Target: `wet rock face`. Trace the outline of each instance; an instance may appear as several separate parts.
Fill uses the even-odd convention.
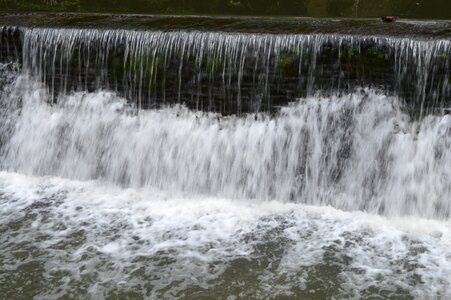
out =
[[[430,112],[441,112],[448,107],[451,91],[449,82],[451,43],[446,39],[438,37],[433,39],[352,35],[348,34],[294,34],[278,33],[264,34],[210,31],[176,30],[172,31],[107,29],[34,28],[5,26],[1,31],[2,47],[2,59],[23,61],[23,68],[31,75],[40,77],[58,101],[58,96],[77,91],[113,90],[141,108],[153,108],[182,102],[192,109],[220,112],[224,115],[263,112],[273,112],[299,98],[320,92],[325,95],[349,92],[361,87],[372,87],[389,94],[399,95],[405,100],[412,115],[418,117]]]
[[[0,27],[0,62],[9,62],[13,60],[16,61],[21,59],[22,49],[21,31],[16,28],[12,27]]]

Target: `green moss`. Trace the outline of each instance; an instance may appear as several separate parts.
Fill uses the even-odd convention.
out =
[[[203,69],[210,73],[214,73],[223,69],[224,67],[223,62],[217,58],[219,57],[207,55],[203,60],[202,65]]]
[[[348,54],[349,58],[354,59],[358,57],[360,57],[360,53],[359,49],[355,48],[349,48],[348,50]]]
[[[285,77],[291,77],[296,76],[298,72],[299,60],[299,56],[295,54],[291,53],[285,53],[281,55],[280,55],[277,66],[277,68],[281,75]]]
[[[450,57],[450,54],[445,52],[437,52],[439,53],[435,53],[434,57],[437,58],[442,58],[446,59]]]

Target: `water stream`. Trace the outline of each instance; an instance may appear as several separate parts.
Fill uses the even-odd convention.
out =
[[[8,298],[56,299],[61,298],[209,298],[228,299],[255,298],[332,298],[445,299],[451,296],[451,118],[448,113],[451,92],[450,81],[451,41],[443,37],[416,38],[372,35],[257,33],[186,30],[165,31],[155,30],[43,28],[6,26],[1,28],[0,103],[0,294]]]

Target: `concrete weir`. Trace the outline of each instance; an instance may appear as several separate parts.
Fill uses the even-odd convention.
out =
[[[35,26],[32,20],[23,17],[6,19],[12,25],[4,25],[1,30],[2,46],[1,57],[19,61],[30,75],[39,77],[51,90],[56,102],[58,95],[73,91],[106,89],[116,91],[139,107],[152,108],[172,103],[184,103],[190,108],[229,114],[256,112],[272,112],[298,98],[316,94],[329,95],[362,87],[372,87],[391,95],[397,95],[404,99],[412,115],[421,116],[433,111],[440,113],[447,109],[451,93],[450,82],[450,42],[447,22],[402,24],[380,31],[385,24],[374,25],[374,21],[349,22],[341,21],[322,21],[315,27],[314,21],[288,19],[284,21],[262,20],[269,32],[255,32],[256,19],[243,25],[236,19],[213,20],[206,18],[205,23],[193,18],[180,22],[185,26],[175,26],[171,18],[153,17],[139,17],[142,24],[135,29],[125,28],[127,21],[111,17],[109,28],[107,16],[87,23],[81,16],[70,21],[55,16],[50,27]],[[408,33],[417,27],[421,28],[414,37]]]

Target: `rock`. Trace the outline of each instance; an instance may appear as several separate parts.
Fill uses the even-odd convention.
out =
[[[392,23],[396,21],[397,19],[397,17],[395,16],[385,16],[381,18],[382,21],[386,23]]]
[[[443,235],[443,233],[439,231],[438,231],[434,231],[429,234],[434,238],[439,239],[441,239]]]

